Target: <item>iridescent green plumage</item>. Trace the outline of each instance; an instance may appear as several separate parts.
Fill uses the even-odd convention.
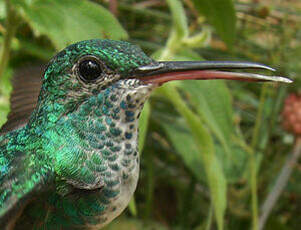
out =
[[[102,40],[91,40],[75,44],[68,47],[53,58],[44,74],[43,83],[37,106],[26,126],[20,129],[1,137],[0,162],[1,176],[0,209],[2,227],[22,209],[24,205],[38,193],[43,194],[28,205],[25,214],[16,222],[16,229],[32,228],[69,229],[84,227],[88,225],[101,225],[116,216],[126,205],[135,188],[138,176],[137,131],[137,117],[149,93],[149,88],[139,89],[145,87],[125,78],[138,66],[153,63],[140,49],[125,42]],[[95,56],[103,62],[104,75],[98,84],[86,84],[78,80],[76,70],[72,69],[77,61],[84,55]],[[133,184],[132,188],[121,189],[121,183]],[[119,201],[120,195],[125,201]],[[42,201],[44,208],[40,208]],[[35,209],[40,211],[31,213]]]
[[[129,202],[136,187],[139,171],[139,155],[137,150],[138,128],[138,119],[144,103],[153,89],[170,80],[222,78],[241,80],[264,81],[268,80],[289,82],[288,79],[258,75],[249,73],[238,73],[209,71],[207,69],[244,68],[272,69],[261,64],[230,62],[156,62],[147,56],[137,47],[126,42],[94,39],[73,44],[57,54],[50,62],[44,74],[37,105],[25,126],[10,131],[0,137],[0,228],[5,229],[96,229],[108,223],[122,212]]]

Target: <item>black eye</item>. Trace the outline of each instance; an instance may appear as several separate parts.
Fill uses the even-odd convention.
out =
[[[85,59],[80,62],[78,67],[80,78],[84,81],[89,82],[94,81],[101,76],[102,70],[100,64],[97,60],[89,59]]]

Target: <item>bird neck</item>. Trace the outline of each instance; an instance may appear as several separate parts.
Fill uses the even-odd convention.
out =
[[[98,188],[101,185],[99,180],[103,172],[108,167],[117,175],[125,178],[131,174],[132,167],[138,158],[137,139],[138,141],[138,119],[144,103],[150,93],[150,89],[146,88],[143,90],[138,91],[125,88],[118,84],[113,87],[108,88],[90,97],[67,113],[60,114],[59,112],[52,113],[55,106],[58,108],[65,105],[54,105],[48,104],[39,106],[32,118],[38,120],[33,120],[29,123],[27,128],[39,136],[45,152],[53,156],[55,163],[55,170],[59,178],[63,178],[76,187],[90,189]],[[52,110],[52,112],[47,114],[47,110]]]

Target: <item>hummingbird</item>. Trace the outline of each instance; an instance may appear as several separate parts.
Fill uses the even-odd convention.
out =
[[[139,157],[137,145],[139,116],[144,104],[154,89],[169,81],[182,80],[226,79],[248,81],[269,81],[291,83],[290,79],[278,76],[269,76],[246,72],[230,72],[235,69],[258,69],[274,71],[271,67],[259,63],[224,61],[156,61],[146,55],[139,47],[123,41],[94,39],[79,42],[71,45],[58,53],[49,63],[42,77],[42,84],[36,105],[26,124],[4,132],[0,138],[0,227],[5,230],[20,229],[47,229],[51,230],[62,229],[66,230],[81,229],[99,229],[113,220],[126,208],[136,188],[139,174]]]

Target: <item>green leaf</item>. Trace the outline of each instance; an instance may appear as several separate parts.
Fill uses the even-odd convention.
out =
[[[233,1],[231,0],[193,0],[195,6],[198,11],[202,14],[206,16],[208,20],[215,28],[217,32],[230,48],[232,47],[235,39],[235,35],[236,17]]]
[[[235,131],[234,130],[232,104],[231,96],[229,90],[223,81],[217,80],[212,80],[210,81],[183,81],[179,86],[188,94],[190,99],[193,103],[199,113],[217,137],[223,146],[225,148],[226,152],[230,154],[231,135],[234,135]]]
[[[204,126],[201,121],[187,106],[179,94],[175,86],[171,84],[167,84],[159,89],[166,98],[169,99],[181,115],[185,120],[189,128],[195,143],[202,159],[204,168],[206,173],[207,181],[208,185],[209,185],[212,202],[214,207],[215,215],[218,227],[219,230],[223,230],[223,225],[224,215],[226,208],[226,192],[227,188],[226,181],[222,168],[216,156],[212,137],[209,132]],[[186,152],[182,154],[187,154]]]
[[[189,168],[199,181],[204,182],[206,181],[206,175],[204,170],[202,157],[200,152],[195,142],[189,129],[186,124],[184,119],[179,118],[171,120],[173,121],[171,122],[166,121],[161,124],[173,146],[176,150],[183,160],[187,168]]]
[[[180,81],[175,84],[178,87],[182,90],[193,107],[217,139],[219,143],[215,143],[217,156],[222,165],[228,182],[234,183],[241,179],[240,177],[246,168],[247,158],[247,153],[234,143],[234,139],[239,141],[239,138],[234,127],[235,127],[233,119],[232,100],[231,94],[225,82],[220,80],[200,81],[195,81],[191,80],[189,81]],[[179,50],[172,60],[177,61],[189,61],[193,60],[198,61],[203,59],[199,55],[192,50],[185,48]],[[152,56],[157,57],[162,52],[158,51]]]
[[[136,203],[134,195],[128,205],[129,210],[131,214],[135,217],[137,216],[137,210]]]
[[[31,27],[36,35],[47,35],[57,49],[61,49],[68,45],[78,41],[89,39],[98,38],[123,39],[127,37],[127,34],[112,14],[107,10],[98,4],[84,0],[39,0],[31,1],[26,3],[18,0],[14,0],[13,2],[17,7],[21,14]]]
[[[194,108],[208,126],[217,139],[220,144],[216,144],[216,151],[219,159],[223,166],[224,171],[228,181],[233,183],[240,179],[240,175],[244,172],[247,161],[247,155],[245,151],[235,143],[233,143],[241,138],[237,135],[233,119],[232,100],[230,92],[224,81],[218,80],[213,80],[209,81],[183,81],[178,85],[189,99]]]
[[[186,15],[183,7],[181,1],[177,0],[167,0],[167,2],[171,11],[172,16],[173,20],[173,28],[176,33],[178,38],[182,38],[188,36],[188,27]]]
[[[148,125],[150,114],[150,106],[149,102],[146,102],[140,116],[139,121],[139,153],[141,154],[143,149],[147,132]]]
[[[3,76],[0,81],[0,128],[7,120],[7,116],[10,110],[10,108],[9,97],[12,90],[12,87],[10,79],[11,79],[12,74],[12,70],[10,69],[6,69],[6,70],[3,75]]]
[[[0,19],[4,19],[6,16],[5,7],[5,3],[6,2],[2,1],[0,3]]]
[[[229,184],[232,183],[236,183],[241,180],[244,179],[246,170],[248,169],[248,165],[249,155],[239,146],[232,144],[234,143],[229,143],[231,144],[231,150],[230,155],[226,153],[224,149],[221,145],[217,144],[215,146],[217,158],[218,158],[220,163],[222,164],[223,170]]]

